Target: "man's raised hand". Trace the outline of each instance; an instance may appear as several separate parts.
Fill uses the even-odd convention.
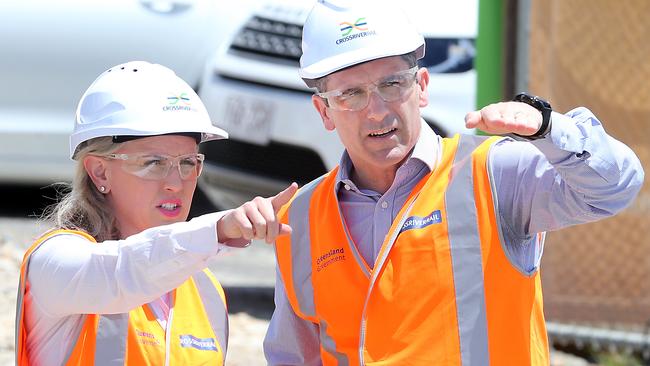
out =
[[[478,111],[469,112],[465,118],[466,127],[479,129],[490,134],[497,134],[501,135],[506,134],[513,133],[524,136],[529,136],[535,134],[539,129],[542,123],[542,115],[540,111],[533,107],[527,104],[519,102],[502,102],[489,105]]]

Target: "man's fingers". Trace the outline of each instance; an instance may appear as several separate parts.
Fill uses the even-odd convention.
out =
[[[297,183],[294,182],[284,190],[275,196],[271,198],[271,201],[274,212],[278,212],[281,207],[290,201],[297,191],[298,187]]]
[[[467,113],[465,117],[465,121],[466,127],[470,129],[472,128],[476,128],[479,124],[481,121],[481,115],[479,111],[474,111]]]
[[[505,126],[511,126],[516,125],[516,120],[514,111],[510,109],[504,109],[501,113],[501,118],[503,121]]]
[[[534,108],[526,104],[518,102],[502,102],[488,105],[477,112],[471,112],[466,115],[466,126],[469,128],[477,128],[492,134],[501,134],[514,133],[522,135],[528,135],[534,133],[538,129],[541,124],[541,113]]]
[[[500,129],[504,125],[504,121],[502,115],[500,105],[496,104],[497,105],[491,105],[482,109],[481,113],[483,125],[487,127],[487,131],[492,132],[496,129]]]

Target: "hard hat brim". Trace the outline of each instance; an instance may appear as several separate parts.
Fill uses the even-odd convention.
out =
[[[224,130],[211,124],[213,126],[196,129],[187,128],[171,129],[167,129],[156,134],[152,134],[151,131],[144,131],[132,128],[126,123],[124,126],[99,127],[95,129],[88,129],[81,132],[73,133],[70,137],[70,158],[74,160],[79,146],[83,142],[97,137],[110,136],[137,136],[148,137],[179,133],[197,133],[201,134],[201,143],[208,141],[223,139],[228,139],[228,133]]]

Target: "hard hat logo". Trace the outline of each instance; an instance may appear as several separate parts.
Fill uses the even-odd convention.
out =
[[[189,111],[193,110],[191,106],[190,98],[187,95],[187,93],[182,93],[178,95],[177,94],[173,94],[167,98],[168,104],[165,106],[163,106],[163,111],[177,111],[181,110],[185,111]]]
[[[376,36],[377,32],[374,30],[370,30],[366,27],[361,26],[367,25],[366,18],[360,18],[353,24],[346,22],[340,23],[341,27],[342,36],[343,37],[336,40],[336,44],[338,45],[357,38],[361,38],[371,36]],[[358,33],[352,33],[355,29],[361,32]]]
[[[191,105],[190,100],[187,96],[187,93],[182,93],[179,95],[173,95],[167,98],[169,102],[169,105],[175,105],[179,102],[181,102],[186,105]]]
[[[363,17],[358,19],[352,24],[348,22],[342,22],[338,25],[343,26],[341,29],[342,35],[344,37],[350,34],[353,30],[366,31],[369,29],[361,26],[367,25],[367,22],[365,21],[365,17]]]

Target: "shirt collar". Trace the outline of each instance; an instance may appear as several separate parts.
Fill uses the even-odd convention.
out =
[[[406,159],[405,164],[412,159],[416,159],[422,161],[431,172],[436,168],[439,163],[440,155],[441,139],[422,118],[421,125],[420,135],[416,143],[410,156]],[[336,187],[337,191],[342,185],[346,184],[356,191],[359,191],[350,178],[353,165],[346,149],[340,160],[338,173],[336,179]]]
[[[432,171],[438,166],[440,158],[441,137],[437,135],[425,121],[421,118],[421,130],[420,135],[411,155],[407,161],[410,159],[417,159],[426,164],[430,171]]]

